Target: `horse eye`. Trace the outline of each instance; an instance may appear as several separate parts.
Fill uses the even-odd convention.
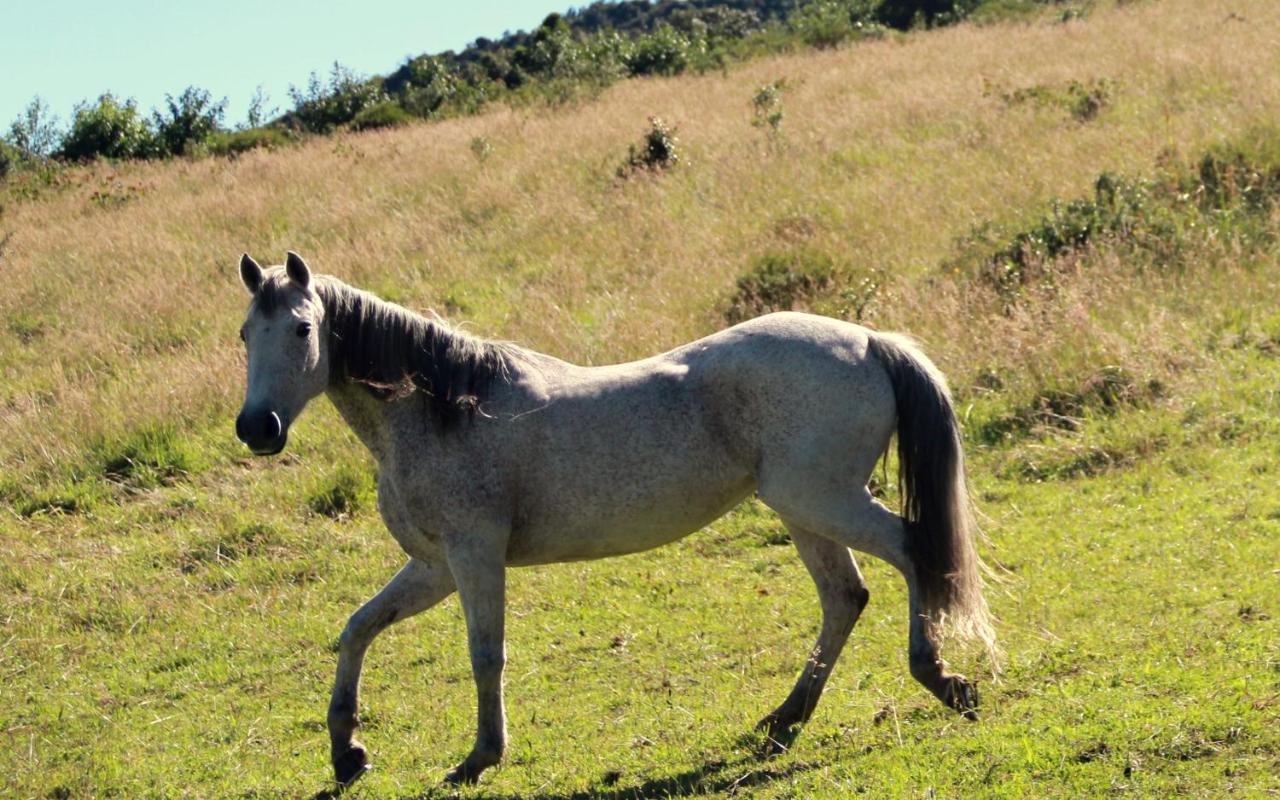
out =
[[[303,322],[298,325],[296,330],[297,336],[305,338],[310,334],[312,327],[311,323],[307,322]]]

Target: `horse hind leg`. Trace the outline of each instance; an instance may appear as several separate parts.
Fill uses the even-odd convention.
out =
[[[909,634],[908,657],[911,675],[942,702],[969,719],[977,719],[978,694],[972,683],[962,676],[949,671],[939,652],[936,627],[923,612],[922,595],[915,565],[910,555],[907,532],[903,519],[875,500],[865,488],[858,490],[816,491],[823,483],[791,484],[783,494],[762,482],[760,497],[789,522],[848,548],[878,557],[892,565],[903,575],[908,588]]]
[[[824,687],[857,620],[869,599],[869,593],[852,555],[847,547],[813,533],[791,522],[786,522],[794,543],[817,588],[822,612],[822,624],[817,641],[791,692],[781,704],[761,720],[757,727],[767,734],[773,753],[787,749],[785,743],[795,730],[809,720],[821,696]]]

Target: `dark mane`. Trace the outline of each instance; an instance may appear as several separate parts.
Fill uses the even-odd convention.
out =
[[[511,346],[490,342],[450,329],[446,323],[423,316],[327,276],[313,276],[311,286],[324,305],[329,335],[331,382],[346,380],[361,384],[374,396],[389,402],[420,391],[426,397],[429,411],[446,429],[473,418],[497,384],[507,379]],[[256,300],[264,312],[280,302],[275,280],[263,284]]]

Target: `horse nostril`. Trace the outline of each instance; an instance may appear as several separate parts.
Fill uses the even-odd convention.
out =
[[[279,416],[274,412],[270,412],[266,420],[265,429],[266,438],[271,441],[275,441],[280,437],[282,430],[282,426]]]
[[[253,413],[243,411],[237,416],[235,428],[238,439],[255,451],[278,442],[283,434],[283,427],[282,422],[277,413],[260,411]]]

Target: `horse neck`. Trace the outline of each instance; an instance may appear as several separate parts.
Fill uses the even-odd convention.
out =
[[[359,384],[340,379],[329,385],[325,392],[342,418],[379,463],[383,462],[390,451],[392,421],[389,416],[392,403],[380,401]]]

